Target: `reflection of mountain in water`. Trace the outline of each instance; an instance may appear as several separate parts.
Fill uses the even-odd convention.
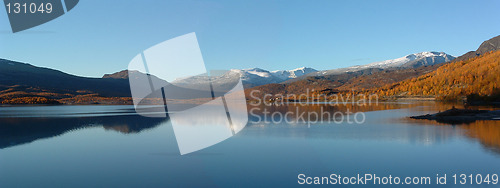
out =
[[[92,127],[102,127],[108,130],[114,130],[125,134],[132,133],[137,133],[143,130],[153,128],[168,120],[164,118],[149,118],[136,115],[125,115],[121,116],[84,117],[74,118],[0,118],[0,149],[29,143],[39,139],[48,138],[58,136],[68,132],[80,129]]]

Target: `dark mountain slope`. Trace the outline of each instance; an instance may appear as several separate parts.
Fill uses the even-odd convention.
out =
[[[81,77],[72,75],[59,71],[51,69],[38,67],[23,63],[2,59],[0,59],[0,85],[2,90],[9,89],[12,91],[22,91],[25,89],[33,89],[38,90],[41,92],[50,92],[55,93],[76,95],[79,94],[98,94],[104,97],[130,97],[130,90],[128,80],[124,79],[113,79],[91,78]]]
[[[493,51],[500,50],[500,35],[483,42],[476,51],[470,51],[463,55],[458,57],[452,61],[450,62],[455,62],[467,60],[481,55],[488,52]]]

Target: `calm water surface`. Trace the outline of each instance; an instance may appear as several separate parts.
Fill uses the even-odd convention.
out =
[[[302,173],[311,176],[328,176],[333,173],[345,176],[354,176],[358,173],[372,173],[382,176],[427,176],[434,177],[438,174],[469,173],[500,173],[500,121],[478,121],[469,124],[457,125],[442,124],[424,120],[409,120],[407,116],[433,113],[451,108],[451,105],[428,102],[419,102],[401,103],[380,103],[374,106],[348,106],[322,108],[330,112],[341,111],[364,112],[366,120],[361,124],[349,124],[347,119],[339,123],[316,123],[309,126],[305,123],[250,123],[237,135],[211,147],[184,156],[180,155],[169,119],[146,118],[136,115],[132,106],[56,106],[0,107],[0,187],[189,187],[226,187],[299,186],[297,176]],[[324,105],[311,105],[300,107],[289,105],[266,107],[270,112],[283,112],[295,110],[308,112],[317,111]],[[263,113],[249,116],[253,122]],[[453,187],[448,176],[448,184],[440,187]]]

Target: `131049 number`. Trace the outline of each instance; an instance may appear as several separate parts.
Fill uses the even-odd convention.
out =
[[[457,184],[498,184],[499,182],[499,178],[497,174],[485,174],[487,175],[478,174],[472,175],[474,174],[455,174],[452,176],[454,179],[454,183]]]
[[[11,12],[16,14],[21,13],[33,13],[31,14],[38,13],[51,13],[52,11],[52,4],[50,3],[41,3],[38,5],[35,3],[29,3],[31,4],[23,3],[24,4],[18,3],[13,3],[11,6],[11,3],[8,3],[7,5],[6,3],[7,11],[10,15]]]

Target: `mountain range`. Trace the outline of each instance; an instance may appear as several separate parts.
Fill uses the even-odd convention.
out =
[[[482,43],[476,51],[472,51],[456,58],[441,52],[424,52],[410,55],[392,60],[377,62],[361,66],[356,66],[317,72],[306,75],[277,84],[271,84],[263,85],[248,89],[245,91],[248,97],[252,91],[261,91],[253,96],[257,97],[263,97],[263,94],[279,95],[294,94],[302,94],[308,91],[313,91],[317,93],[328,94],[341,91],[351,91],[374,90],[390,84],[396,84],[404,80],[415,78],[435,71],[441,66],[451,63],[459,62],[480,56],[488,52],[500,50],[500,35]]]
[[[320,71],[313,73],[308,74],[302,77],[294,80],[300,80],[300,79],[312,76],[319,76],[336,75],[345,73],[350,72],[356,72],[361,70],[372,69],[397,69],[416,68],[424,66],[429,66],[442,63],[448,62],[456,58],[450,55],[443,52],[421,52],[407,55],[403,57],[377,62],[370,63],[365,65],[359,65],[343,68],[335,69]]]
[[[212,76],[210,80],[212,84],[220,86],[229,85],[240,77],[245,87],[248,88],[267,84],[282,83],[290,80],[295,81],[314,76],[336,75],[348,72],[358,72],[362,70],[373,69],[384,70],[382,69],[398,68],[402,69],[409,68],[416,68],[424,66],[428,66],[448,62],[456,58],[443,52],[422,52],[420,53],[411,54],[400,58],[371,63],[366,65],[361,65],[344,68],[321,71],[318,71],[312,68],[303,67],[291,70],[284,70],[268,71],[260,68],[242,69],[232,69],[219,76]],[[175,81],[174,82],[176,85],[191,85],[206,82],[207,78],[206,76],[194,76]]]
[[[407,55],[400,58],[367,64],[337,69],[318,71],[312,68],[305,67],[289,70],[268,71],[260,68],[244,69],[234,69],[224,72],[218,76],[212,76],[209,80],[216,86],[228,86],[236,79],[241,78],[247,92],[253,90],[260,90],[270,94],[283,93],[300,93],[307,89],[313,89],[320,91],[332,92],[346,90],[371,89],[417,77],[434,71],[444,64],[470,59],[492,51],[500,49],[500,35],[482,43],[476,51],[472,51],[456,58],[443,52],[424,52]],[[110,103],[129,104],[131,104],[129,80],[129,72],[126,70],[111,74],[107,74],[100,78],[89,78],[72,75],[53,69],[38,67],[28,64],[4,59],[0,59],[0,103],[37,103],[58,102],[68,104],[95,103],[104,103],[101,101],[108,98]],[[194,76],[172,82],[176,85],[191,84],[206,79],[201,76]]]

